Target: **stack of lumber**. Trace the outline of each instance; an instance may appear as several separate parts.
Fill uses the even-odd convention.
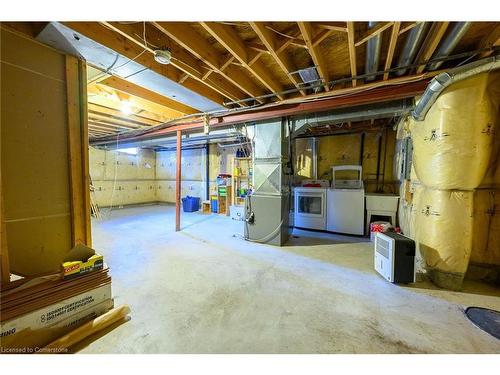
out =
[[[111,279],[107,268],[89,273],[66,281],[58,274],[29,279],[23,279],[12,282],[2,287],[0,297],[0,320],[1,324],[0,347],[5,348],[12,348],[39,347],[47,344],[77,327],[105,313],[113,307],[113,302],[111,292]]]

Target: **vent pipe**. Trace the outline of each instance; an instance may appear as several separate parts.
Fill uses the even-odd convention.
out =
[[[370,74],[378,72],[378,67],[380,58],[381,38],[381,32],[379,34],[371,38],[367,41],[366,54],[366,74]],[[376,26],[379,22],[370,21],[368,24],[368,28],[371,29]],[[365,78],[365,81],[371,81],[375,79],[377,75],[373,74]]]
[[[426,35],[430,25],[430,22],[421,22],[412,28],[408,33],[403,50],[399,58],[397,67],[402,67],[411,65],[415,58],[420,46],[422,43]],[[394,72],[397,76],[401,76],[405,74],[407,70],[405,67],[401,69]]]
[[[494,56],[452,69],[447,72],[442,73],[433,78],[429,84],[417,105],[411,113],[413,118],[418,121],[423,121],[425,118],[427,113],[437,99],[444,90],[445,88],[454,83],[484,72],[500,68],[500,55]]]
[[[471,22],[457,22],[449,32],[447,36],[441,43],[438,49],[434,54],[432,58],[434,59],[446,57],[451,54],[454,49],[459,42],[463,37],[468,30],[471,25]],[[442,65],[443,61],[438,61],[432,63],[428,65],[427,70],[432,71],[438,69]]]

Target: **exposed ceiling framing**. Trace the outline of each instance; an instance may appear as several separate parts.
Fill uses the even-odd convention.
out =
[[[338,90],[366,85],[364,77],[367,41],[377,36],[381,37],[380,61],[374,83],[390,85],[397,77],[391,70],[396,68],[407,37],[419,21],[403,22],[387,21],[381,22],[369,29],[367,22],[117,22],[62,22],[77,34],[83,35],[129,59],[183,86],[191,91],[227,108],[236,108],[294,99],[308,99],[322,90],[325,96],[334,95]],[[93,112],[89,113],[91,136],[96,136],[125,132],[131,129],[154,126],[163,122],[200,112],[188,103],[176,102],[175,97],[162,95],[136,81],[132,81],[102,73],[89,85],[89,106]],[[453,67],[467,58],[476,59],[490,55],[500,44],[500,24],[496,22],[473,22],[452,53],[475,53],[469,56],[444,62],[441,68]],[[405,77],[426,72],[428,64],[451,28],[452,22],[433,22],[411,65],[417,65],[405,70]],[[315,66],[321,83],[314,88],[303,82],[297,71]],[[7,24],[35,37],[47,23],[12,23]],[[170,65],[160,65],[154,58],[154,50],[167,48],[173,52]],[[120,108],[124,100],[132,103],[132,112],[126,120]],[[352,79],[332,86],[332,80]]]

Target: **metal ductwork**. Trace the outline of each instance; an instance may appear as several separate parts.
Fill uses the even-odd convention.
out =
[[[424,40],[430,25],[430,22],[421,22],[408,31],[408,35],[406,39],[405,44],[399,58],[397,67],[403,67],[408,66],[412,64],[423,41]],[[401,76],[405,74],[408,68],[403,68],[395,71],[396,76]]]
[[[366,69],[365,73],[368,74],[376,73],[378,71],[378,67],[380,58],[381,40],[381,32],[379,34],[371,38],[367,41],[366,54]],[[373,74],[365,78],[365,81],[371,81],[375,79],[377,75]],[[369,29],[371,29],[379,23],[371,21],[368,24]]]
[[[437,51],[433,55],[432,59],[436,59],[446,57],[451,54],[454,49],[459,42],[468,30],[471,25],[471,22],[457,22],[449,32],[445,39],[441,43]],[[443,61],[437,61],[428,65],[427,70],[432,71],[438,69],[442,65]]]
[[[293,129],[293,137],[301,136],[309,127],[314,127],[329,124],[337,124],[349,122],[354,122],[374,119],[398,117],[409,113],[413,105],[411,99],[401,99],[393,101],[346,108],[337,109],[322,113],[317,113],[300,116],[295,116],[291,118]]]
[[[454,83],[484,72],[500,68],[500,54],[492,57],[478,61],[452,69],[447,72],[441,73],[432,79],[417,105],[411,113],[413,118],[418,121],[423,121],[425,118],[427,113],[437,99],[445,89],[447,87]]]
[[[120,148],[136,147],[157,148],[163,148],[161,149],[170,148],[175,149],[176,145],[176,136],[167,137],[145,140],[131,141],[127,141],[116,143],[107,143],[104,147],[99,145],[99,142],[91,142],[91,146],[104,148],[110,150]],[[238,132],[219,132],[215,134],[206,135],[201,133],[200,135],[192,135],[189,137],[182,137],[182,146],[197,146],[204,145],[208,143],[231,142],[237,142],[246,140],[243,134]]]

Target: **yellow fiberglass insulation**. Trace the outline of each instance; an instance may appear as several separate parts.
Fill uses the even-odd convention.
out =
[[[412,136],[414,150],[413,161],[418,178],[425,186],[436,189],[472,190],[478,187],[485,176],[491,161],[498,108],[500,84],[500,72],[494,73],[483,73],[453,84],[446,88],[429,110],[424,121],[411,121],[410,128]]]
[[[450,289],[460,289],[464,275],[467,269],[471,253],[473,225],[473,198],[474,192],[453,190],[434,190],[422,186],[418,199],[414,203],[416,209],[415,214],[415,237],[419,244],[419,249],[424,259],[429,276],[438,286]]]
[[[476,264],[500,266],[500,190],[492,189],[479,189],[474,192],[473,231],[472,251],[470,261]]]

